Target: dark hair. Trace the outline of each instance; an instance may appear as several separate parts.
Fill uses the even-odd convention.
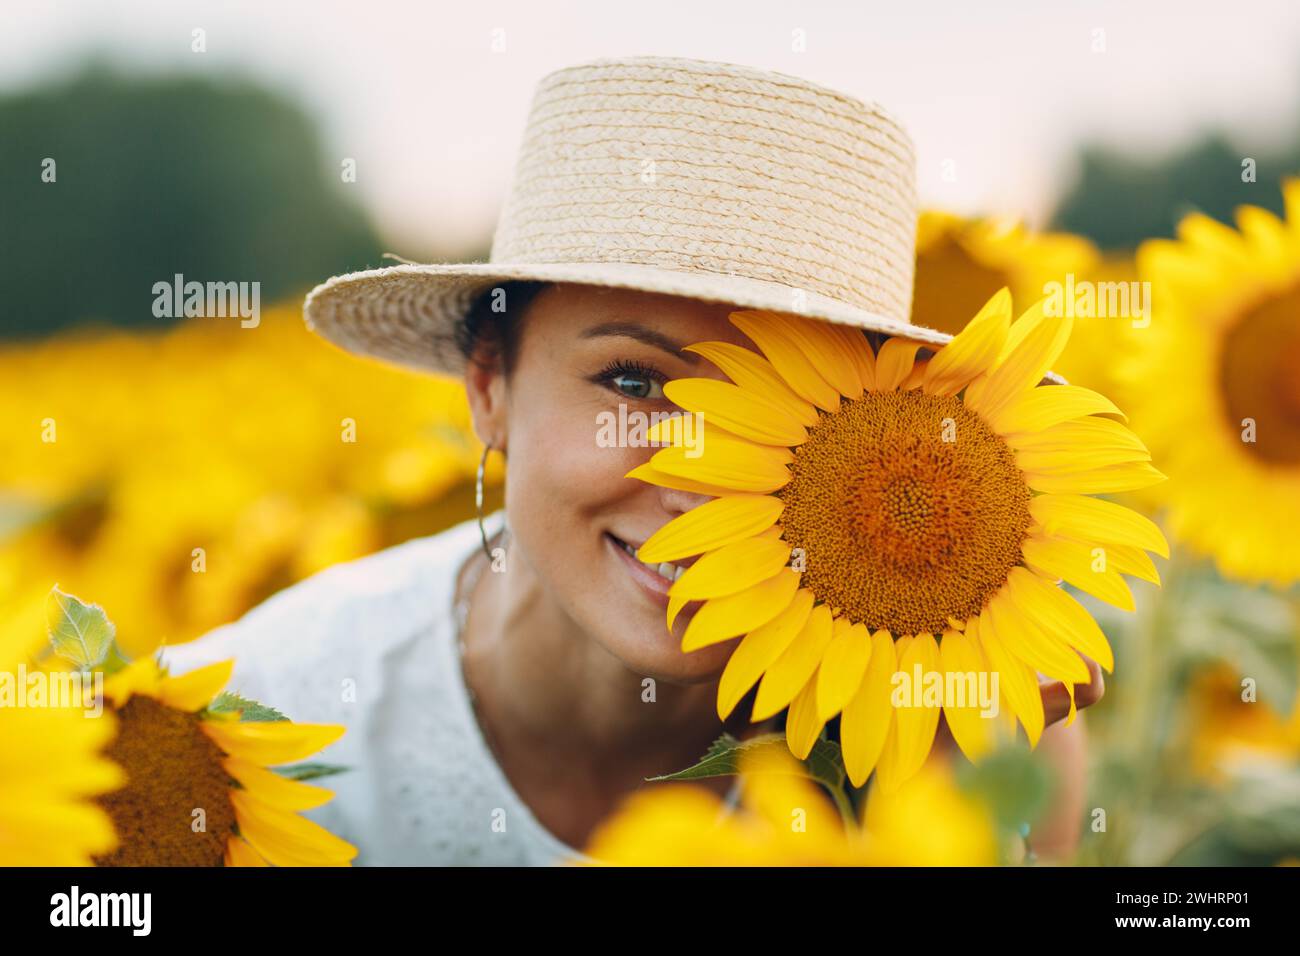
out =
[[[523,280],[512,280],[489,287],[477,296],[455,330],[456,346],[466,361],[474,361],[480,345],[486,343],[490,360],[508,376],[513,372],[517,353],[521,322],[530,303],[549,283],[543,281]],[[503,311],[495,311],[494,306],[499,302],[504,305]]]

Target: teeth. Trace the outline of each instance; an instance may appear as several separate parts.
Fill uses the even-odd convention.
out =
[[[641,562],[667,580],[674,581],[680,577],[686,569],[671,563],[665,562],[656,564]],[[620,542],[621,546],[625,552],[636,558],[636,549],[624,542]]]

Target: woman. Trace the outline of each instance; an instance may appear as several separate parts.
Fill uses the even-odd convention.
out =
[[[311,293],[306,312],[313,329],[351,351],[464,377],[477,435],[507,458],[505,511],[328,571],[281,593],[233,625],[169,654],[175,670],[235,655],[237,690],[275,704],[296,720],[347,724],[349,732],[325,757],[352,769],[334,779],[337,798],[311,816],[360,847],[360,863],[550,863],[576,853],[599,821],[648,777],[690,766],[721,732],[754,733],[743,703],[723,727],[716,714],[717,683],[735,641],[684,654],[679,643],[694,606],[665,629],[666,592],[677,567],[643,565],[633,554],[657,529],[708,498],[624,477],[655,450],[631,440],[611,446],[598,436],[607,414],[671,413],[662,383],[685,376],[725,378],[720,369],[681,347],[707,339],[753,347],[727,317],[737,306],[791,312],[939,346],[947,337],[909,325],[915,226],[914,159],[905,132],[879,108],[795,78],[722,64],[655,58],[598,61],[549,75],[539,85],[509,201],[502,212],[489,264],[401,266],[335,278]],[[1058,803],[1067,834],[1079,828],[1079,753],[1076,727],[1048,732],[1068,749],[1069,790]],[[1042,691],[1049,721],[1064,717],[1069,704],[1062,684]],[[1080,707],[1101,695],[1096,666],[1092,684],[1077,689]],[[705,783],[725,793],[726,778]]]

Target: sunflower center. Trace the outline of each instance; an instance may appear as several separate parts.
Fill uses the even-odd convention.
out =
[[[786,541],[804,552],[804,584],[821,600],[874,630],[883,627],[896,636],[945,631],[951,618],[963,621],[979,613],[1021,559],[1020,548],[1031,523],[1028,507],[1030,492],[1006,443],[955,397],[910,392],[867,393],[822,418],[795,452],[791,481],[778,493],[786,505],[781,522]]]
[[[147,697],[134,696],[118,712],[120,733],[105,753],[125,769],[128,779],[126,787],[97,799],[110,816],[121,841],[117,851],[95,860],[99,866],[172,865],[179,866],[221,866],[226,844],[235,827],[235,813],[228,796],[232,783],[221,762],[225,755],[201,730],[198,718]]]
[[[1224,339],[1220,361],[1221,384],[1229,427],[1242,432],[1244,447],[1253,455],[1269,463],[1280,465],[1300,465],[1300,366],[1300,285],[1285,294],[1270,299],[1246,314],[1229,330]],[[1245,440],[1250,427],[1247,420],[1253,422],[1253,441]]]

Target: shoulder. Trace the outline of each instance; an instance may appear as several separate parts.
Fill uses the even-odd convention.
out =
[[[409,541],[360,559],[330,567],[276,594],[241,618],[194,641],[166,648],[163,661],[177,674],[219,660],[236,659],[230,689],[284,711],[291,719],[302,721],[328,720],[326,697],[335,697],[341,682],[375,678],[374,663],[446,621],[450,625],[456,572],[479,538],[477,523],[472,519],[432,536]]]

